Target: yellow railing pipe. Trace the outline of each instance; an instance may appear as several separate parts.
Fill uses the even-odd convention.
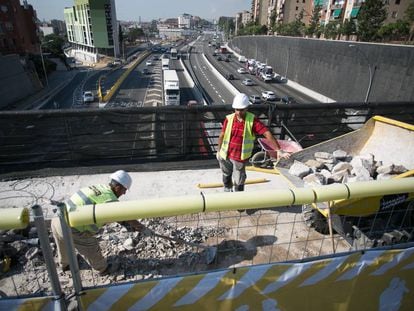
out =
[[[3,230],[18,229],[22,229],[27,227],[29,223],[29,209],[27,208],[2,208],[1,210],[0,225],[0,229]]]
[[[414,177],[410,178],[385,180],[377,181],[358,182],[347,184],[338,184],[308,188],[299,188],[245,192],[224,193],[204,194],[180,197],[173,197],[136,201],[107,203],[95,205],[87,205],[68,213],[70,226],[77,226],[135,219],[140,218],[163,217],[195,213],[244,209],[265,208],[300,204],[308,204],[342,199],[359,198],[382,195],[414,192]]]

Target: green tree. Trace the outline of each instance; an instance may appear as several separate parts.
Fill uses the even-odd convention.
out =
[[[325,25],[323,33],[324,33],[325,38],[330,39],[335,39],[340,35],[341,31],[340,32],[341,25],[340,23],[336,21],[332,21]]]
[[[364,41],[372,41],[376,40],[378,36],[378,32],[381,27],[387,16],[387,12],[385,8],[384,4],[382,0],[366,0],[362,5],[359,13],[357,18],[358,20],[358,27],[357,32],[359,40]]]
[[[133,42],[134,42],[140,38],[144,37],[145,35],[142,29],[140,28],[132,28],[131,30],[130,28],[128,35],[127,34],[128,40],[128,41]]]
[[[409,41],[412,41],[414,38],[414,0],[411,0],[411,1],[405,13],[405,20],[407,20],[411,26],[410,29],[410,34]]]
[[[348,20],[347,18],[342,25],[340,31],[342,34],[346,36],[346,40],[349,40],[349,37],[352,35],[356,34],[356,25],[354,19]]]
[[[322,6],[320,5],[316,5],[313,10],[312,15],[309,26],[305,28],[305,34],[312,37],[313,35],[317,35],[319,26],[320,26],[320,11],[322,10]]]
[[[270,18],[270,29],[274,29],[274,28],[276,24],[276,10],[272,10]]]
[[[394,23],[388,24],[381,27],[378,32],[379,37],[380,37],[385,41],[390,41],[403,40],[407,38],[410,32],[409,22],[405,20],[398,20]]]
[[[54,34],[49,34],[44,37],[42,41],[42,46],[43,50],[61,58],[62,58],[64,53],[63,52],[62,46],[64,45],[65,41],[63,38],[58,35]]]

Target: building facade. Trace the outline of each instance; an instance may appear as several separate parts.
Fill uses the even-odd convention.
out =
[[[119,44],[119,33],[114,0],[74,0],[74,7],[65,8],[64,13],[68,40],[72,46],[71,56],[87,62],[97,62],[99,54],[118,57],[120,55]]]
[[[192,16],[189,14],[184,13],[178,17],[178,27],[180,28],[189,29],[191,28],[191,24]]]
[[[29,5],[25,0],[21,6],[19,0],[0,0],[0,54],[6,55],[7,54],[19,54],[21,55],[29,53],[36,54],[40,54],[40,44],[38,34],[38,28],[36,23],[37,19],[36,12],[31,5]]]

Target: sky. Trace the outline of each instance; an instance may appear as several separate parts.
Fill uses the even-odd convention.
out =
[[[177,17],[182,14],[186,13],[206,19],[217,19],[221,16],[230,16],[234,17],[237,12],[251,9],[251,0],[115,0],[118,20],[129,21],[138,21],[141,15],[141,21],[150,21],[154,19],[172,17]],[[38,19],[49,21],[52,19],[64,19],[63,11],[64,7],[68,7],[73,6],[74,0],[26,0],[33,6],[37,13]]]

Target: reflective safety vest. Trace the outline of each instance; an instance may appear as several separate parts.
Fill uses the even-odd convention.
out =
[[[254,147],[255,135],[253,134],[253,130],[254,114],[250,113],[251,112],[246,112],[244,123],[243,140],[242,148],[241,153],[241,159],[244,160],[248,159],[251,155]],[[220,157],[223,159],[227,159],[227,155],[231,136],[232,127],[235,116],[234,113],[226,116],[227,120],[227,124],[222,143],[220,151]]]
[[[87,187],[81,189],[70,197],[70,199],[66,201],[66,205],[68,212],[76,210],[78,208],[80,208],[84,205],[100,204],[110,202],[118,201],[118,199],[114,193],[111,189],[109,185],[96,185]],[[95,224],[91,225],[87,225],[72,228],[80,232],[88,231],[93,233],[97,233],[99,229],[103,224]]]

